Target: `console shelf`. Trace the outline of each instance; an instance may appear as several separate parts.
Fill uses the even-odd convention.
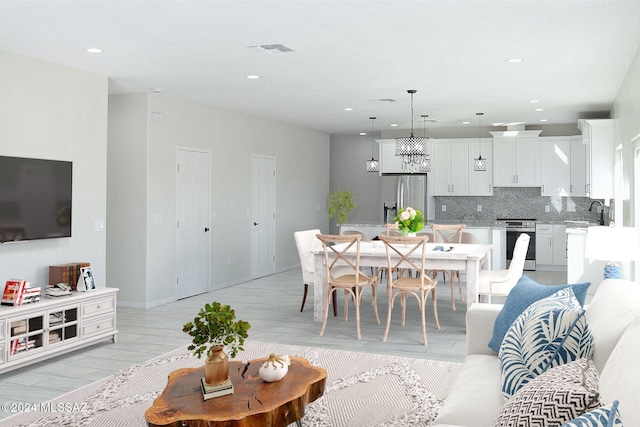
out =
[[[43,297],[39,302],[26,304],[18,307],[0,306],[0,374],[8,371],[87,346],[109,338],[115,343],[117,338],[116,321],[116,298],[117,288],[98,288],[89,292],[73,292],[71,296],[52,298]]]

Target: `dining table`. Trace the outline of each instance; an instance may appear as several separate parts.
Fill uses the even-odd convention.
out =
[[[426,243],[425,269],[438,270],[466,270],[466,302],[468,307],[473,303],[478,301],[478,290],[479,274],[481,269],[488,269],[491,265],[491,259],[493,246],[485,244],[454,244]],[[326,268],[323,249],[314,250],[315,273],[314,288],[314,322],[323,322],[327,285]],[[371,267],[388,268],[387,253],[383,241],[360,242],[360,267]],[[354,244],[346,253],[351,262],[355,262],[356,254],[356,248]],[[420,260],[421,254],[417,251],[409,257],[413,260]],[[391,255],[392,262],[400,259],[396,253]],[[338,245],[348,245],[348,243],[342,243]],[[333,259],[331,252],[329,256]]]

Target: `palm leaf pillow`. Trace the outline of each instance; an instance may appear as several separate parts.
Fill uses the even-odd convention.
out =
[[[505,399],[509,398],[524,385],[550,368],[586,357],[591,357],[593,338],[587,324],[583,310],[569,286],[548,297],[531,304],[510,326],[500,347],[499,356],[502,379],[502,392]]]

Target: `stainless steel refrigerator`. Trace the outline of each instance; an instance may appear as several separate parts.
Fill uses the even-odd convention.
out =
[[[409,207],[422,211],[426,220],[430,214],[428,210],[427,175],[384,175],[380,177],[379,193],[379,197],[381,209],[381,215],[383,223],[392,223],[399,209]]]

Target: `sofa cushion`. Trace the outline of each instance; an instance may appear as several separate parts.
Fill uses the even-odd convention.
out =
[[[550,368],[565,363],[590,356],[593,339],[590,333],[582,310],[570,287],[561,290],[532,304],[515,320],[507,332],[500,348],[499,357],[501,372],[503,397],[508,399],[524,385]]]
[[[537,283],[524,274],[509,293],[505,301],[504,307],[496,319],[494,326],[493,335],[488,345],[493,350],[498,352],[502,341],[506,332],[515,319],[528,307],[534,302],[547,297],[564,288],[571,287],[580,305],[583,306],[590,283],[558,285],[543,285]]]
[[[594,338],[594,351],[592,357],[594,364],[600,373],[601,373],[612,351],[625,330],[634,318],[640,316],[640,287],[638,283],[619,279],[607,279],[602,282],[590,303],[587,309],[586,317]],[[621,408],[625,403],[624,399],[619,399]]]
[[[626,426],[640,426],[640,386],[640,369],[639,365],[640,351],[640,317],[636,317],[626,329],[610,356],[601,373],[599,390],[604,402],[610,402],[615,399],[619,400],[619,412]],[[633,285],[638,286],[635,282]]]
[[[611,404],[598,408],[586,413],[575,419],[563,425],[562,427],[612,427],[617,426],[622,427],[622,421],[617,410],[618,404],[617,400]]]
[[[469,355],[465,360],[464,366],[453,382],[437,417],[433,425],[450,425],[470,427],[491,426],[504,402],[500,390],[500,374],[497,356],[492,355]]]
[[[581,359],[548,370],[523,387],[506,402],[494,424],[495,427],[527,426],[532,427],[557,427],[578,417],[584,413],[600,406],[597,389],[598,385],[598,374],[592,363],[585,359]]]

